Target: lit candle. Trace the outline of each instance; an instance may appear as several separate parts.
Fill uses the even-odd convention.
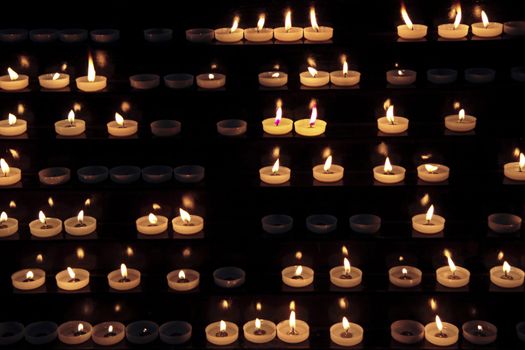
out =
[[[18,136],[24,134],[27,130],[27,123],[25,120],[17,118],[15,114],[9,113],[8,118],[4,120],[0,120],[0,136]]]
[[[306,71],[300,73],[300,81],[302,85],[309,87],[321,87],[327,85],[330,81],[330,74],[325,71],[318,71],[315,67],[315,62],[313,59],[309,59],[309,65]]]
[[[0,187],[13,185],[21,181],[21,172],[20,168],[10,167],[3,157],[0,160],[0,167],[2,174],[0,174]]]
[[[286,85],[288,81],[288,75],[281,71],[269,71],[265,72],[259,73],[258,78],[259,83],[261,86],[273,88],[282,87]]]
[[[238,326],[234,323],[221,320],[222,321],[211,323],[205,328],[206,340],[212,344],[221,346],[233,344],[238,338]]]
[[[503,31],[503,24],[496,22],[489,22],[488,16],[484,10],[482,10],[481,13],[482,22],[476,22],[471,25],[472,33],[476,36],[486,38],[490,38],[497,37],[501,35]]]
[[[19,74],[11,68],[9,66],[7,70],[8,74],[6,75],[0,76],[0,89],[8,91],[17,91],[25,89],[29,84],[29,78],[27,75]]]
[[[386,72],[386,79],[389,84],[401,86],[405,86],[410,85],[416,82],[417,76],[417,72],[413,70],[405,69],[400,69],[396,63],[395,68]]]
[[[293,27],[292,24],[291,14],[291,10],[287,10],[285,16],[285,27],[279,27],[274,29],[274,37],[278,40],[284,42],[293,42],[301,40],[303,37],[303,28],[297,27]]]
[[[278,185],[283,184],[289,181],[291,176],[291,169],[287,167],[281,166],[280,165],[279,159],[277,159],[273,166],[264,167],[259,170],[260,180],[264,183],[272,185]]]
[[[156,235],[161,234],[167,231],[168,227],[168,218],[164,216],[158,215],[152,213],[148,213],[150,215],[141,217],[136,220],[136,228],[139,233],[147,235]]]
[[[85,120],[77,119],[73,110],[68,113],[67,119],[58,121],[54,124],[55,132],[59,135],[69,137],[74,136],[78,136],[84,133],[86,128]]]
[[[121,264],[120,269],[110,272],[107,276],[109,286],[113,289],[121,291],[131,290],[139,286],[141,281],[141,274],[139,270],[133,269],[128,269],[125,264]]]
[[[18,231],[18,220],[13,218],[8,217],[7,213],[3,211],[2,211],[0,215],[0,237],[8,237],[14,234]]]
[[[215,30],[215,37],[217,41],[225,43],[233,43],[241,41],[243,38],[244,30],[238,27],[239,21],[240,20],[239,16],[235,16],[233,20],[232,26],[229,28],[220,28]]]
[[[180,269],[169,272],[167,276],[167,280],[168,286],[172,289],[180,292],[193,290],[199,286],[200,279],[200,275],[197,271],[189,269]]]
[[[399,37],[406,40],[417,40],[425,38],[427,34],[427,26],[419,24],[413,24],[406,10],[405,4],[403,2],[401,5],[401,15],[405,23],[406,24],[397,26],[397,32]]]
[[[302,136],[314,137],[322,135],[325,132],[327,123],[325,121],[318,119],[318,115],[317,104],[315,100],[312,100],[310,104],[311,114],[310,119],[301,119],[294,122],[294,128],[296,133]]]
[[[267,343],[273,340],[276,336],[276,326],[273,322],[256,318],[255,320],[249,321],[244,324],[243,329],[243,333],[246,340],[252,343],[258,344],[262,344]]]
[[[324,164],[316,165],[312,170],[314,179],[321,182],[330,183],[337,182],[343,179],[344,173],[344,169],[341,165],[332,164],[332,155],[329,155],[326,160]]]
[[[348,65],[345,54],[341,57],[342,63],[342,70],[334,71],[330,72],[330,80],[333,85],[340,86],[354,86],[360,83],[360,79],[361,73],[358,71],[348,69]]]
[[[388,157],[386,157],[384,165],[377,166],[373,168],[373,174],[375,180],[381,183],[388,184],[392,184],[399,183],[403,181],[405,177],[406,169],[400,166],[392,165]]]
[[[353,288],[361,284],[363,272],[359,269],[351,266],[350,261],[345,257],[343,261],[343,266],[338,266],[331,269],[329,273],[331,283],[338,287],[343,288]]]
[[[291,119],[282,117],[283,112],[282,111],[282,102],[279,98],[276,103],[276,107],[275,118],[270,118],[264,119],[262,123],[263,127],[263,131],[271,135],[284,135],[288,134],[292,131],[293,127],[293,122]]]
[[[318,42],[327,41],[332,39],[333,33],[333,27],[319,26],[317,21],[315,9],[314,7],[311,7],[310,12],[310,18],[311,26],[304,28],[304,38],[309,41]]]
[[[116,111],[114,120],[107,123],[107,128],[108,132],[111,136],[118,137],[128,137],[133,135],[137,133],[138,129],[138,122],[134,121],[135,120],[123,119],[125,118]]]
[[[386,116],[377,118],[377,123],[378,129],[382,132],[386,134],[399,134],[403,133],[407,131],[409,126],[409,121],[406,117],[394,116],[394,105],[390,105],[390,100],[385,101],[386,112]]]
[[[421,164],[417,169],[418,178],[426,182],[434,183],[446,181],[449,177],[450,169],[446,166],[439,164],[433,163]]]
[[[525,156],[523,153],[519,153],[519,161],[517,162],[511,162],[504,164],[504,176],[512,180],[519,181],[525,181]]]
[[[302,288],[308,286],[312,284],[314,280],[314,270],[309,267],[299,265],[295,266],[290,266],[285,268],[281,271],[282,279],[284,284],[290,287],[297,288]]]
[[[87,92],[93,92],[100,91],[106,88],[107,84],[107,78],[104,76],[97,75],[95,70],[93,60],[90,53],[88,60],[88,75],[77,78],[76,79],[77,88],[82,91]]]
[[[446,287],[451,288],[459,288],[467,286],[469,282],[470,278],[470,272],[466,269],[460,266],[456,266],[451,257],[451,253],[447,250],[445,250],[444,254],[447,258],[448,265],[441,267],[436,270],[436,278],[438,283]]]
[[[455,132],[466,132],[474,130],[476,126],[476,118],[470,115],[466,115],[465,110],[461,109],[458,114],[449,115],[445,117],[445,127],[449,130]]]
[[[472,320],[474,321],[469,321],[463,324],[462,328],[462,332],[463,336],[466,340],[472,344],[477,345],[487,345],[492,343],[496,341],[497,337],[497,328],[491,323],[484,321],[476,320]]]
[[[180,207],[179,212],[179,216],[175,217],[172,221],[172,226],[174,231],[179,234],[184,235],[191,235],[196,234],[202,231],[204,227],[204,220],[202,217],[195,215],[191,215],[186,211]]]
[[[257,23],[257,26],[253,28],[247,28],[244,32],[244,36],[247,41],[254,42],[266,42],[272,40],[273,36],[273,29],[264,27],[265,21],[265,14],[261,14]]]
[[[89,284],[90,276],[89,272],[84,269],[67,267],[67,269],[59,272],[55,277],[58,288],[68,291],[74,291],[79,290],[85,287]]]
[[[196,82],[199,87],[203,89],[217,89],[225,86],[226,80],[226,76],[223,74],[214,73],[210,73],[208,74],[199,74],[196,78]]]
[[[436,234],[444,230],[445,224],[445,219],[441,216],[434,214],[434,207],[435,206],[431,205],[425,214],[419,214],[412,217],[412,228],[416,231],[423,234]]]
[[[68,74],[56,72],[57,73],[50,73],[41,75],[38,77],[40,86],[43,88],[53,90],[62,89],[68,86],[70,82],[70,78]]]
[[[289,319],[280,322],[277,326],[277,337],[282,341],[286,343],[292,344],[296,344],[305,341],[309,338],[309,325],[304,321],[296,319],[296,315],[294,310],[291,310]]]
[[[435,316],[435,322],[430,323],[425,326],[425,339],[432,344],[438,346],[450,346],[456,344],[458,340],[459,334],[459,329],[454,325],[446,322],[442,322],[438,315]]]
[[[16,272],[11,275],[11,279],[13,287],[19,290],[33,290],[39,288],[45,284],[46,278],[46,274],[44,270],[38,269],[24,269]]]
[[[407,266],[399,265],[401,266],[396,266],[389,269],[389,281],[397,287],[404,288],[409,288],[418,286],[421,282],[422,278],[422,271],[419,269],[411,266]]]
[[[342,322],[334,324],[330,328],[330,338],[332,342],[338,345],[348,347],[357,345],[361,343],[363,339],[364,330],[360,325],[353,323],[349,322],[347,318],[343,316]]]
[[[524,278],[525,274],[523,270],[515,267],[511,267],[507,261],[504,261],[503,265],[491,268],[490,273],[490,281],[497,286],[503,288],[518,288],[524,284]]]
[[[98,324],[93,327],[92,338],[93,342],[98,345],[105,346],[109,346],[117,344],[122,341],[125,337],[125,327],[122,323],[118,322],[104,322]]]
[[[453,23],[442,24],[438,26],[438,34],[441,38],[454,40],[461,39],[465,38],[468,34],[469,26],[461,23],[462,16],[462,12],[460,4],[458,3],[455,9],[455,18]]]
[[[90,339],[92,334],[92,327],[89,323],[81,321],[70,321],[62,324],[57,328],[58,336],[59,340],[63,343],[69,345],[76,345],[84,343]]]
[[[29,226],[31,234],[36,237],[41,238],[47,238],[55,236],[59,234],[62,230],[62,220],[55,218],[47,218],[41,210],[39,213],[39,218],[30,222]]]
[[[84,216],[84,210],[80,210],[77,216],[66,219],[64,222],[65,231],[69,234],[73,236],[85,236],[95,232],[97,226],[97,222],[96,218],[89,216]]]

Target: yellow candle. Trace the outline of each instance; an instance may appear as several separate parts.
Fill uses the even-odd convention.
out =
[[[406,40],[416,40],[425,38],[427,34],[427,29],[428,29],[426,25],[417,24],[413,24],[406,10],[404,3],[402,3],[401,10],[401,14],[405,24],[397,26],[397,32],[399,37]]]
[[[274,37],[278,40],[284,42],[293,42],[301,40],[303,37],[303,28],[295,27],[292,26],[291,10],[287,10],[285,17],[285,27],[279,27],[274,29]]]
[[[59,135],[68,137],[77,136],[83,134],[85,131],[86,126],[85,125],[85,121],[80,119],[76,119],[74,111],[70,109],[69,115],[68,113],[67,119],[58,121],[54,124],[56,133]]]
[[[327,41],[332,39],[333,33],[333,27],[320,26],[318,25],[315,10],[316,9],[312,7],[310,10],[310,15],[311,27],[304,28],[304,36],[306,40],[317,42]]]
[[[310,119],[301,119],[294,122],[295,131],[298,135],[312,137],[322,135],[325,131],[327,123],[325,121],[317,119],[318,115],[317,109],[315,100],[311,102],[311,114]]]
[[[9,67],[7,71],[9,71],[7,75],[0,76],[0,89],[8,91],[16,91],[25,89],[29,84],[29,78],[27,75],[19,74],[15,71]]]
[[[271,135],[285,135],[291,132],[293,128],[293,122],[291,119],[282,117],[283,112],[282,111],[282,103],[280,99],[277,102],[275,118],[270,118],[264,119],[262,123],[263,127],[263,131]]]
[[[277,159],[273,166],[262,167],[259,171],[261,181],[267,184],[276,185],[283,184],[289,181],[291,176],[291,171],[289,167],[280,166],[279,159]]]
[[[438,26],[438,34],[441,38],[454,40],[461,39],[465,38],[468,34],[469,26],[461,23],[462,15],[461,5],[460,7],[459,2],[455,10],[456,14],[455,18],[454,23],[442,24]]]
[[[77,88],[82,91],[87,92],[93,92],[100,91],[106,88],[107,84],[107,77],[103,76],[96,75],[96,72],[94,66],[93,59],[90,53],[88,60],[88,75],[80,77],[76,79]]]
[[[27,130],[27,123],[25,120],[17,118],[13,113],[9,113],[8,118],[0,121],[0,136],[18,136],[24,134]]]

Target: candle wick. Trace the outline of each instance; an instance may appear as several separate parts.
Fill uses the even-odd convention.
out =
[[[77,278],[73,278],[69,280],[68,283],[75,283],[81,281]]]
[[[177,283],[189,283],[189,280],[186,278],[179,278],[177,281]]]
[[[427,219],[425,223],[425,225],[430,225],[428,226],[435,225],[431,222],[432,221]]]
[[[266,331],[260,328],[256,328],[254,332],[254,335],[262,335],[266,334]]]
[[[105,334],[104,337],[111,337],[117,335],[113,332],[109,332]]]
[[[51,225],[49,225],[46,223],[44,223],[41,227],[41,229],[50,229],[51,227]]]
[[[0,229],[4,229],[8,227],[7,224],[1,223],[0,225]]]
[[[74,332],[74,336],[80,336],[85,334],[87,333],[83,330],[78,330]]]
[[[350,273],[346,272],[344,274],[339,277],[342,279],[352,279],[352,277]]]
[[[343,333],[341,333],[341,337],[344,338],[352,338],[353,336],[353,334],[348,330],[350,329],[345,329]]]
[[[26,278],[22,281],[25,282],[32,282],[35,280],[32,278]]]
[[[438,334],[435,335],[436,337],[441,338],[446,338],[449,336],[446,334],[442,332],[444,331],[440,330]]]
[[[75,227],[85,227],[86,225],[83,221],[79,220],[78,219],[77,225],[76,223]]]
[[[343,74],[345,78],[348,76],[348,73],[346,72],[344,73]]]
[[[288,335],[299,335],[299,334],[295,328],[293,327],[291,327],[289,333],[288,331]]]
[[[215,334],[217,338],[218,337],[227,337],[228,335],[229,334],[225,331],[220,331]]]
[[[505,271],[503,276],[500,277],[503,279],[508,280],[512,280],[514,279],[513,276],[509,275],[507,271]]]
[[[309,126],[311,128],[313,128],[315,125],[315,123],[310,123]]]
[[[335,172],[328,170],[324,170],[324,174],[332,174]]]
[[[122,283],[130,282],[130,281],[127,277],[123,277],[117,282]]]
[[[304,278],[300,275],[294,275],[292,278],[292,279],[297,280],[301,280]]]
[[[274,171],[274,173],[273,171],[271,175],[273,176],[277,176],[280,175],[277,171]]]

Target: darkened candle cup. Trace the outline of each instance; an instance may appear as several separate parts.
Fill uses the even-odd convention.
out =
[[[492,69],[486,68],[467,68],[464,74],[465,80],[471,83],[478,84],[482,84],[489,83],[495,80],[496,75],[496,71]]]
[[[452,83],[456,81],[458,76],[458,71],[453,69],[445,68],[435,68],[427,70],[427,80],[434,84],[448,84]]]
[[[137,74],[129,77],[130,84],[132,88],[140,90],[147,90],[155,88],[159,86],[160,82],[160,76],[155,74]]]
[[[163,120],[159,120],[153,121],[150,125],[151,131],[154,136],[161,137],[169,137],[174,136],[179,134],[181,130],[181,122],[174,120],[170,120],[167,119]]]
[[[59,40],[65,43],[76,43],[81,42],[87,40],[88,36],[88,32],[86,29],[76,28],[70,28],[62,30],[59,33]]]
[[[477,320],[473,320],[467,322],[462,325],[462,330],[463,336],[466,340],[472,344],[477,345],[487,345],[492,343],[496,341],[497,337],[497,330],[496,326],[491,323],[485,321]]]
[[[159,334],[159,329],[158,325],[154,322],[146,320],[142,320],[133,322],[127,325],[126,330],[126,337],[127,341],[133,344],[141,345],[150,343],[156,340]]]
[[[291,216],[280,214],[274,214],[270,215],[264,216],[261,220],[262,227],[265,232],[269,234],[283,234],[288,232],[292,230],[293,226],[293,219]]]
[[[144,36],[146,41],[154,43],[166,42],[171,40],[173,35],[173,30],[168,28],[152,28],[144,30]]]
[[[23,41],[27,40],[28,36],[28,32],[26,29],[14,28],[6,28],[8,29],[4,29],[0,30],[0,42],[9,43],[14,43]]]
[[[18,342],[24,338],[24,327],[22,323],[16,322],[0,322],[0,345],[10,345],[14,344]]]
[[[67,183],[70,179],[70,174],[71,172],[69,168],[61,167],[50,167],[52,168],[47,168],[39,171],[38,173],[39,179],[42,184],[54,186],[57,185],[61,185]]]
[[[420,323],[416,321],[410,320],[399,320],[391,323],[391,335],[394,340],[400,343],[405,344],[415,344],[423,340],[424,336],[424,326]]]
[[[514,81],[523,82],[525,82],[525,67],[514,67],[512,68],[511,69],[511,76]]]
[[[106,28],[102,28],[104,29],[97,29],[93,30],[90,32],[90,36],[92,41],[98,43],[109,43],[117,41],[120,39],[120,31],[116,29]]]
[[[213,272],[213,276],[215,284],[220,287],[225,288],[234,288],[239,287],[243,285],[245,281],[245,271],[240,268],[232,266],[222,267],[217,269]]]
[[[58,31],[55,29],[45,28],[41,28],[39,29],[35,29],[30,31],[29,36],[31,41],[39,43],[46,43],[51,42],[57,40],[58,36]]]
[[[371,214],[355,214],[357,215],[352,215],[349,219],[350,228],[355,232],[360,233],[370,233],[370,234],[378,232],[381,226],[381,217]]]
[[[160,338],[163,343],[171,345],[177,345],[182,344],[187,342],[191,339],[192,333],[192,326],[188,322],[182,321],[171,321],[163,324],[159,327]]]
[[[516,327],[517,335],[519,339],[520,340],[525,343],[525,321],[517,324]]]
[[[134,166],[129,166],[123,165],[125,166],[120,166],[114,167],[110,169],[110,178],[113,182],[121,184],[129,184],[135,182],[139,180],[141,176],[141,168]]]
[[[190,74],[182,73],[174,73],[176,74],[171,74],[164,76],[164,83],[168,88],[175,89],[184,89],[193,86],[194,78],[194,76]]]
[[[243,120],[235,119],[229,119],[225,120],[217,122],[217,129],[218,133],[224,136],[239,136],[245,134],[247,129],[247,122]]]
[[[171,167],[162,165],[155,165],[153,166],[149,166],[142,169],[142,177],[144,181],[149,183],[156,184],[163,183],[168,181],[172,179],[173,171]]]
[[[41,321],[39,322],[30,323],[25,329],[25,339],[29,344],[34,345],[41,345],[48,344],[52,342],[56,339],[58,334],[57,331],[58,326],[56,323],[48,321]]]
[[[185,31],[186,38],[188,41],[196,43],[204,43],[211,42],[214,38],[214,31],[213,29],[205,28],[192,28],[194,29],[189,29]]]
[[[81,168],[77,170],[77,175],[80,182],[87,184],[94,184],[106,181],[109,175],[109,169],[104,166],[87,166]]]
[[[316,234],[324,234],[329,233],[336,230],[337,226],[337,219],[335,216],[322,214],[317,214],[315,215],[311,215],[306,218],[306,226],[309,231]]]
[[[205,176],[205,168],[199,165],[184,165],[176,167],[173,171],[175,179],[176,180],[182,183],[195,183],[199,182],[203,180]]]
[[[497,233],[503,233],[501,234],[510,233],[514,233],[519,231],[522,223],[522,219],[518,216],[513,214],[507,213],[495,213],[488,216],[488,227],[493,231]]]

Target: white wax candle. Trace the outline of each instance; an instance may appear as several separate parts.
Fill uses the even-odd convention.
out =
[[[231,322],[223,321],[210,323],[205,329],[206,338],[208,342],[212,344],[222,346],[231,344],[238,340],[238,326]]]
[[[469,282],[470,278],[470,272],[466,269],[462,267],[458,266],[450,267],[452,266],[444,266],[436,269],[436,279],[438,283],[446,287],[451,288],[459,288],[467,286]]]
[[[350,265],[349,260],[345,257],[343,266],[338,266],[331,269],[329,273],[331,283],[338,287],[343,288],[352,288],[356,287],[360,285],[362,280],[363,272],[359,269]]]
[[[348,347],[357,345],[361,343],[363,339],[364,332],[363,328],[359,325],[355,323],[348,322],[347,318],[343,318],[343,322],[337,323],[330,327],[330,337],[331,341],[340,346]]]
[[[426,214],[419,214],[412,217],[412,228],[416,231],[423,234],[436,234],[444,230],[446,220],[441,216],[434,214],[434,207],[435,206],[431,205],[428,210]]]
[[[125,327],[122,323],[118,322],[110,321],[112,322],[105,322],[97,324],[93,328],[92,335],[92,339],[95,344],[103,346],[109,346],[117,344],[122,341],[125,337]]]
[[[189,291],[194,289],[198,287],[200,282],[200,275],[197,271],[190,269],[178,269],[170,272],[166,275],[168,286],[172,289],[178,291]]]
[[[84,343],[91,338],[92,331],[92,327],[89,323],[82,321],[70,321],[62,324],[57,328],[58,336],[59,340],[63,343],[69,345],[76,345]]]
[[[70,82],[70,78],[68,74],[64,73],[50,73],[46,74],[38,76],[40,86],[43,88],[53,90],[62,89],[68,86]]]
[[[459,329],[455,325],[445,322],[441,322],[438,316],[436,316],[436,322],[431,322],[425,326],[425,339],[432,344],[438,346],[450,346],[456,344],[458,340],[459,334]]]
[[[330,80],[333,85],[344,87],[347,86],[354,86],[359,84],[361,75],[360,71],[350,70],[345,71],[343,70],[336,71],[332,71],[330,74]]]
[[[7,213],[5,212],[1,212],[0,217],[0,237],[8,237],[14,234],[18,231],[18,220],[13,218],[8,217]]]
[[[497,37],[501,35],[503,31],[503,24],[496,22],[490,22],[486,13],[482,9],[481,14],[482,22],[476,22],[471,25],[472,32],[475,36],[485,38],[492,38]]]
[[[76,268],[68,268],[59,272],[55,277],[58,288],[68,291],[76,291],[88,286],[90,279],[90,275],[88,271],[84,269]]]
[[[297,288],[302,288],[308,286],[312,284],[314,280],[314,271],[312,268],[305,266],[298,265],[296,266],[289,266],[285,268],[281,271],[282,281],[286,286]]]
[[[243,38],[244,30],[240,28],[237,28],[233,31],[231,31],[231,28],[218,28],[220,29],[215,29],[214,33],[215,35],[215,39],[220,42],[227,43],[235,43],[241,41]]]
[[[107,128],[108,132],[111,136],[118,137],[128,137],[133,135],[137,133],[138,129],[138,122],[132,120],[124,119],[119,113],[115,113],[115,120],[111,121],[107,123]]]
[[[321,182],[330,183],[337,182],[343,179],[344,173],[344,169],[341,165],[332,164],[332,156],[329,156],[324,164],[320,164],[313,167],[312,171],[314,179]]]
[[[418,178],[426,182],[432,182],[430,183],[441,182],[446,181],[449,177],[450,170],[448,167],[441,164],[430,163],[428,164],[424,164],[417,167]]]
[[[445,24],[438,25],[438,34],[442,39],[456,40],[465,38],[468,34],[469,30],[469,26],[464,24],[459,24],[456,28],[454,24],[449,23]]]
[[[396,266],[389,269],[389,281],[394,285],[401,288],[409,288],[417,286],[421,283],[422,277],[422,271],[412,266]]]
[[[252,343],[258,344],[262,344],[267,343],[273,340],[276,336],[276,326],[273,322],[266,320],[255,319],[247,322],[244,324],[243,329],[244,338],[248,341]]]
[[[263,72],[258,75],[258,78],[259,84],[265,87],[270,87],[272,88],[285,86],[287,84],[288,80],[288,75],[285,73],[281,71],[270,71],[266,72]]]
[[[68,119],[58,121],[54,123],[55,131],[58,135],[69,137],[78,136],[84,133],[86,128],[86,124],[84,120],[79,119],[75,118],[74,110],[71,110],[68,115]]]
[[[207,74],[201,74],[197,75],[196,80],[197,86],[203,89],[216,89],[224,87],[224,86],[226,82],[226,77],[224,74],[212,73],[214,74],[211,73]]]
[[[109,273],[107,276],[109,286],[113,289],[121,291],[130,290],[135,288],[139,286],[141,281],[141,274],[139,270],[133,269],[128,269],[125,264],[121,264],[121,268],[119,270],[115,270]]]
[[[400,166],[394,165],[391,164],[389,158],[387,157],[384,165],[377,166],[373,168],[373,175],[375,180],[382,183],[387,184],[392,184],[399,183],[403,181],[405,177],[406,169]]]
[[[330,81],[330,74],[325,71],[318,71],[309,66],[309,70],[300,73],[300,83],[305,86],[310,87],[321,87],[327,85]]]
[[[426,25],[418,24],[412,24],[411,27],[410,27],[405,24],[401,25],[397,25],[397,33],[400,38],[407,40],[417,40],[425,38],[427,34],[428,28]]]
[[[18,168],[10,167],[7,163],[2,157],[0,160],[0,171],[1,169],[0,178],[0,187],[5,186],[10,186],[15,184],[21,181],[21,170]]]
[[[90,234],[95,231],[97,226],[97,222],[96,218],[89,216],[85,216],[82,209],[77,216],[69,218],[64,221],[64,225],[65,231],[69,234],[73,236],[85,236]]]
[[[10,113],[7,119],[3,120],[0,120],[0,136],[18,136],[24,134],[27,130],[27,123],[25,120],[17,118],[15,115]]]
[[[167,231],[168,227],[168,219],[167,217],[150,213],[148,216],[139,217],[136,221],[136,228],[138,232],[147,235],[156,235],[161,234]]]
[[[277,325],[277,337],[282,341],[289,344],[297,344],[308,340],[309,336],[309,325],[305,321],[299,320],[295,318],[295,312],[291,311],[290,319],[282,321]]]
[[[524,284],[524,280],[525,272],[520,269],[515,267],[511,267],[506,261],[503,265],[493,267],[490,271],[490,281],[497,286],[503,288],[518,288]]]
[[[19,290],[33,290],[39,288],[45,284],[46,280],[46,275],[45,271],[41,269],[36,268],[34,269],[26,269],[20,270],[16,272],[11,275],[11,279],[13,287]]]
[[[191,215],[187,212],[182,209],[179,209],[180,216],[175,217],[172,221],[172,226],[174,231],[179,234],[184,235],[191,235],[196,234],[202,231],[204,227],[204,220],[202,217],[195,215]]]
[[[287,167],[280,166],[279,159],[277,159],[273,166],[264,167],[259,170],[260,180],[267,184],[276,185],[283,184],[289,181],[291,176],[291,169]]]
[[[0,76],[0,89],[8,91],[17,91],[25,89],[29,84],[29,78],[27,75],[19,74],[12,69],[8,68],[8,74],[6,75]]]
[[[412,70],[404,69],[393,69],[395,70],[390,70],[386,72],[386,78],[387,82],[393,85],[397,85],[402,86],[410,85],[416,82],[417,76],[417,72]]]
[[[41,210],[39,213],[39,219],[31,221],[29,225],[30,231],[33,236],[40,238],[47,238],[55,236],[61,233],[62,229],[62,220],[55,218],[49,218],[44,215]]]

